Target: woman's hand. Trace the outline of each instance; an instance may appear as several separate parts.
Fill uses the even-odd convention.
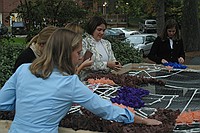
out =
[[[90,57],[89,59],[87,59],[80,64],[77,68],[76,70],[76,74],[79,74],[81,71],[82,70],[87,67],[91,66],[92,65],[94,61],[93,60],[92,61]]]
[[[183,57],[179,57],[178,60],[179,63],[182,64],[184,63],[184,61]]]
[[[134,123],[149,125],[158,125],[162,124],[162,122],[155,119],[143,118],[137,115],[135,115],[134,120],[135,118]]]
[[[165,66],[165,67],[169,72],[174,68],[170,66]]]
[[[169,72],[174,68],[170,66],[165,66],[165,67]],[[164,59],[161,60],[161,61],[164,65],[164,63],[168,63],[168,61]]]
[[[86,59],[84,62],[83,61],[81,65],[83,65],[83,68],[88,67],[92,65],[94,61],[92,60],[90,59],[92,58],[90,58]]]
[[[164,59],[162,59],[161,62],[162,64],[167,63],[168,63],[168,61]]]
[[[146,120],[144,117],[143,121],[144,119],[144,124],[147,125],[158,125],[162,124],[162,122],[155,119],[150,119],[146,118]]]
[[[122,67],[122,65],[117,61],[108,61],[107,64],[108,67],[116,71],[120,70]]]

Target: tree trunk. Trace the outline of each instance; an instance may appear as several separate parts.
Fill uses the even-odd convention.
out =
[[[162,32],[164,27],[165,21],[165,0],[157,0],[157,7],[156,5],[157,9],[156,7],[157,15],[157,33],[159,36]]]
[[[182,34],[183,42],[185,49],[185,51],[196,51],[200,50],[200,35],[198,15],[198,1],[196,0],[184,0],[183,3],[184,7],[183,8],[183,19],[181,29]]]

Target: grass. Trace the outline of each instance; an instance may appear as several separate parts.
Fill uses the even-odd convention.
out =
[[[1,41],[5,44],[9,44],[8,45],[10,44],[15,45],[26,45],[26,37],[5,37],[1,39],[3,40]]]
[[[13,39],[15,44],[26,44],[26,38],[24,37],[14,37]]]

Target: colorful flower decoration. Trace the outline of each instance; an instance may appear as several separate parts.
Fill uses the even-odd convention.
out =
[[[119,104],[123,104],[123,105],[135,108],[140,108],[144,106],[144,100],[143,102],[142,97],[147,96],[145,95],[149,95],[149,91],[147,90],[146,90],[139,88],[123,87],[121,87],[117,92],[117,96],[113,98],[109,99],[111,100],[111,102]]]

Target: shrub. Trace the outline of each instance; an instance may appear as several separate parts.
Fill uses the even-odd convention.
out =
[[[0,61],[1,61],[0,64],[0,89],[12,74],[12,72],[14,65],[16,59],[21,51],[26,47],[23,44],[17,45],[1,43],[0,46],[0,54],[1,52]]]
[[[122,65],[130,63],[138,63],[142,62],[142,58],[143,60],[141,53],[137,50],[131,47],[130,46],[127,42],[124,42],[117,39],[111,38],[105,38],[110,41],[112,45],[112,48],[116,58]]]

